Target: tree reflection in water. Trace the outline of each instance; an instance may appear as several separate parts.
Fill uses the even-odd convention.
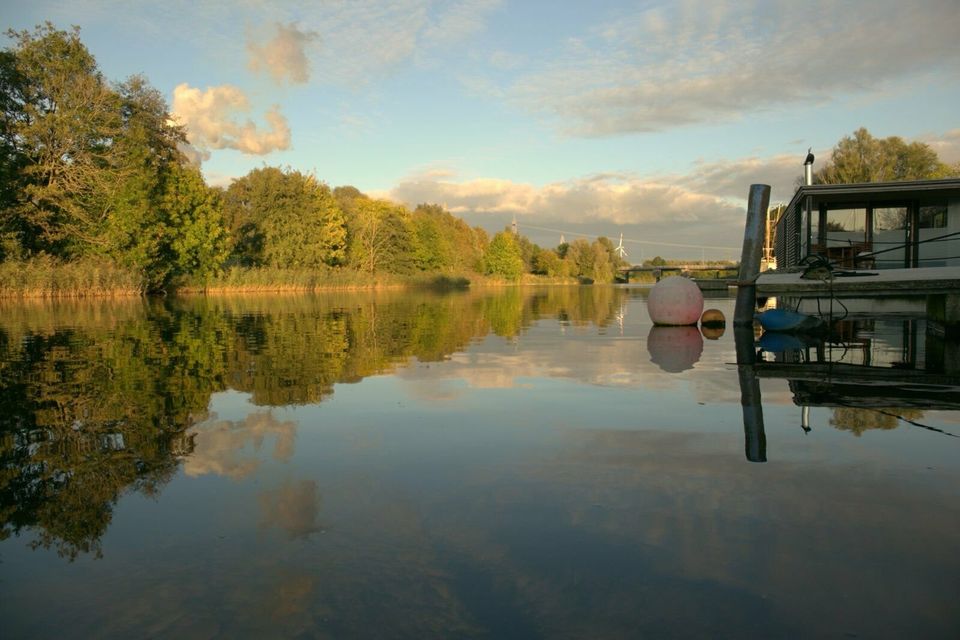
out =
[[[70,560],[87,553],[101,555],[100,541],[111,521],[114,505],[127,492],[156,496],[187,459],[186,473],[198,475],[216,468],[243,475],[247,460],[210,459],[210,448],[202,458],[190,458],[198,439],[255,438],[264,425],[278,435],[274,456],[290,456],[295,435],[293,423],[268,424],[269,414],[251,414],[255,424],[234,425],[206,416],[211,394],[228,388],[249,393],[257,406],[278,406],[316,403],[333,393],[334,384],[358,381],[369,375],[390,371],[414,357],[423,362],[440,361],[488,333],[511,338],[542,317],[562,318],[572,326],[610,326],[626,294],[625,290],[598,286],[584,296],[578,288],[555,287],[543,290],[524,289],[443,295],[421,292],[381,292],[361,295],[283,296],[74,303],[4,302],[0,322],[0,540],[31,530],[34,547],[51,548]],[[310,503],[316,516],[317,489],[297,485],[263,498],[271,513],[288,503]],[[289,520],[282,525],[291,537],[311,532],[316,521]]]

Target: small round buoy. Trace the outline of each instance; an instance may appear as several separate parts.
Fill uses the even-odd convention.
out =
[[[704,338],[711,340],[716,340],[723,336],[725,332],[725,328],[723,325],[719,326],[713,325],[702,325],[700,329]]]
[[[700,320],[700,325],[707,327],[725,327],[726,322],[724,314],[719,309],[707,309],[702,313]]]
[[[657,325],[678,326],[695,325],[700,317],[703,307],[703,295],[696,283],[687,278],[679,276],[672,276],[662,280],[653,287],[647,301],[648,312],[653,323]]]
[[[726,322],[724,314],[719,309],[706,309],[700,317],[701,332],[704,337],[711,340],[716,340],[724,335]]]
[[[697,328],[692,326],[655,326],[650,329],[647,339],[647,346],[651,361],[656,364],[664,371],[670,373],[678,373],[691,368],[699,361],[703,350],[703,338]]]

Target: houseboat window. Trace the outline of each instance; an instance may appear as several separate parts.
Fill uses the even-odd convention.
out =
[[[908,224],[908,212],[906,207],[883,207],[883,208],[873,208],[873,215],[874,233],[879,232],[901,230],[906,229]]]
[[[826,220],[826,237],[828,246],[855,241],[863,242],[865,238],[866,222],[866,208],[850,208],[848,209],[831,209],[827,211]]]
[[[929,204],[921,205],[919,209],[919,226],[921,229],[932,228],[945,228],[947,225],[947,207],[945,203]]]
[[[907,231],[910,217],[907,207],[887,206],[889,207],[873,207],[872,212],[872,221],[873,229],[871,250],[877,252],[869,257],[869,264],[863,263],[872,268],[903,268],[909,266],[907,262],[909,256]]]
[[[948,214],[946,202],[942,201],[921,201],[919,209],[919,221],[917,255],[916,264],[921,267],[929,267],[950,266],[959,264],[956,248],[957,244],[956,238],[945,229],[948,225]]]

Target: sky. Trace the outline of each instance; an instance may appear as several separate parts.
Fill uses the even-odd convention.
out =
[[[642,1],[432,0],[287,2],[259,0],[34,0],[30,3],[0,0],[0,25],[20,31],[48,20],[63,30],[75,24],[106,77],[116,82],[140,73],[166,97],[172,112],[186,128],[192,153],[210,184],[222,186],[256,168],[274,165],[311,173],[332,187],[345,185],[413,207],[422,202],[440,203],[469,222],[495,232],[516,219],[521,232],[542,246],[603,235],[623,242],[633,263],[650,258],[739,258],[749,184],[770,184],[772,203],[789,201],[809,147],[822,167],[836,142],[863,126],[877,137],[897,136],[930,144],[946,162],[960,162],[960,4],[957,0],[779,1]]]

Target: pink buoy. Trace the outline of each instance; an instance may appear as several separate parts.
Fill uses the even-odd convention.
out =
[[[702,293],[697,285],[690,279],[680,276],[674,276],[663,279],[652,288],[647,302],[647,306],[650,317],[655,325],[682,326],[693,325],[697,323],[703,310],[704,302]]]

